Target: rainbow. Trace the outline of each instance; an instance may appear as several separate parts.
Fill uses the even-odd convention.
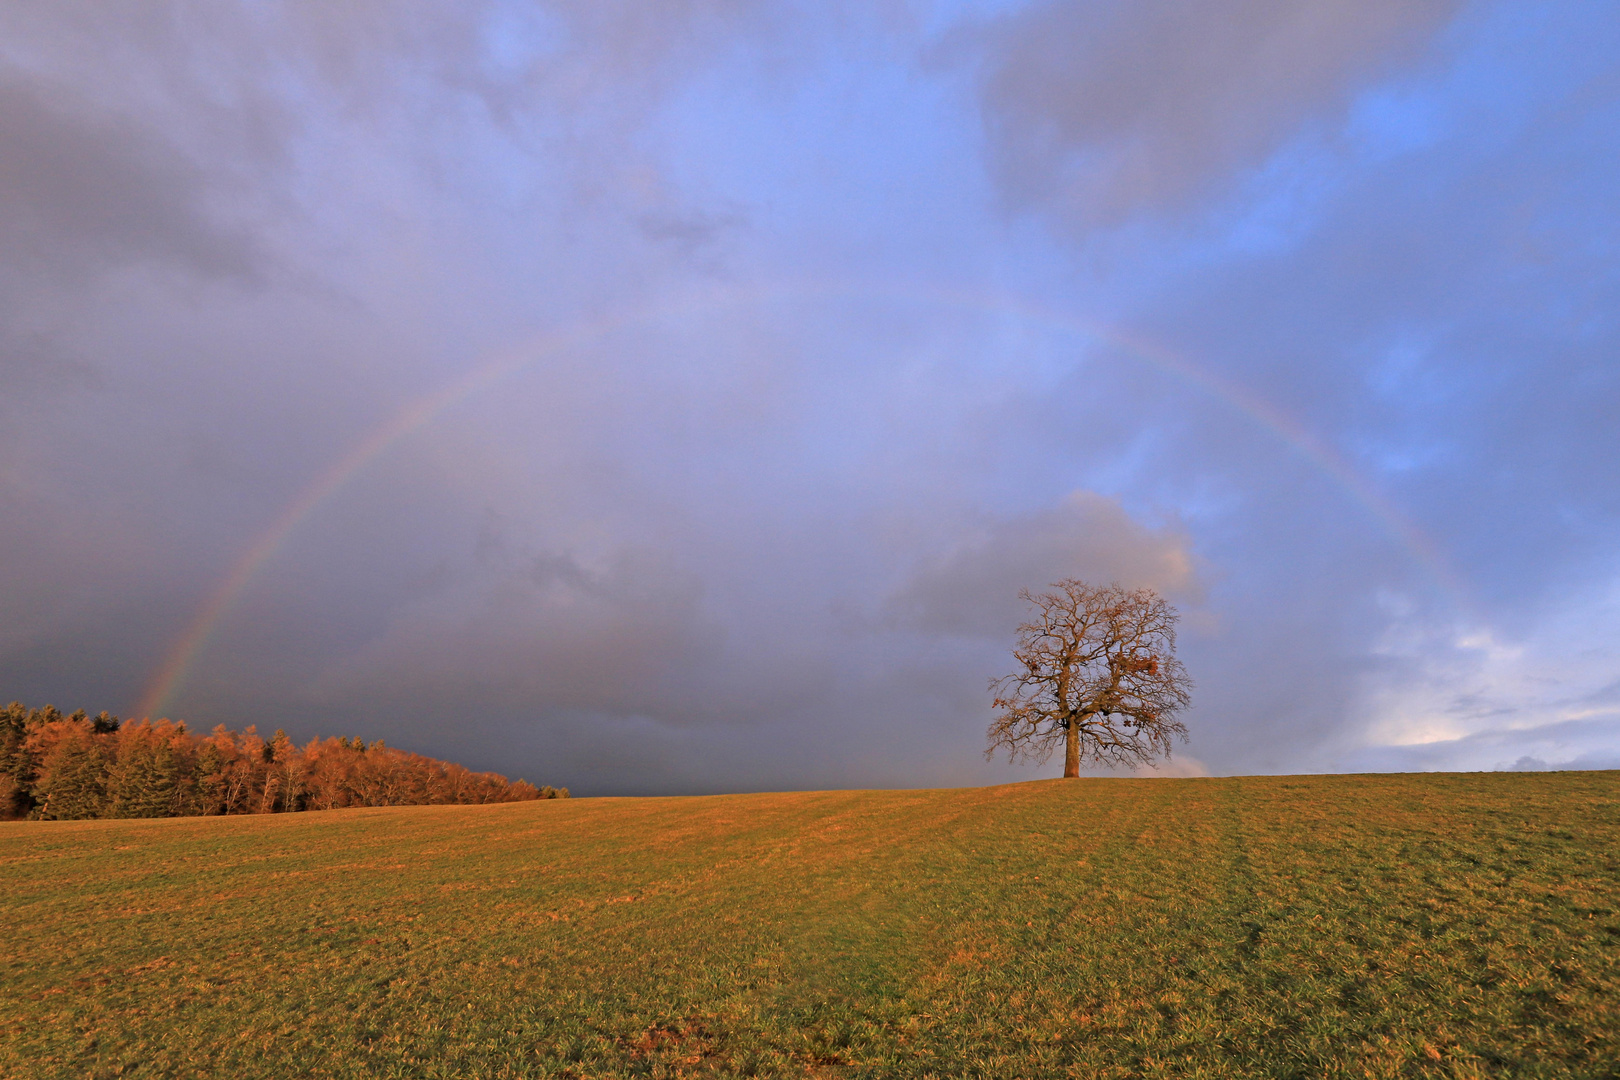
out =
[[[258,573],[317,510],[392,447],[453,406],[491,388],[533,364],[586,345],[620,330],[666,317],[711,315],[771,300],[808,300],[839,297],[915,302],[1010,316],[1025,322],[1095,339],[1203,391],[1281,439],[1350,495],[1420,565],[1463,614],[1474,617],[1467,590],[1434,543],[1405,519],[1348,461],[1270,403],[1145,336],[1059,312],[1014,295],[931,286],[857,281],[725,289],[664,304],[650,305],[535,338],[516,348],[502,350],[463,378],[402,408],[316,477],[258,536],[207,598],[149,680],[134,715],[160,716],[172,703],[224,617]]]

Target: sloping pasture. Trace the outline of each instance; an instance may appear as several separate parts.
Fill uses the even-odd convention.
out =
[[[1571,773],[1047,781],[981,789],[794,793],[658,799],[585,799],[472,807],[424,807],[255,817],[0,824],[0,1077],[609,1077],[613,1076],[1612,1077],[1620,1074],[1620,772]]]

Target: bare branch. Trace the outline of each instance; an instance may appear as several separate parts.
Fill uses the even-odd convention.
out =
[[[1081,762],[1091,761],[1112,766],[1145,764],[1160,756],[1169,756],[1174,738],[1186,739],[1186,727],[1175,718],[1190,702],[1191,679],[1175,656],[1177,611],[1152,589],[1126,590],[1117,585],[1098,587],[1067,578],[1043,593],[1019,592],[1034,610],[1018,630],[1014,672],[990,682],[996,715],[987,732],[987,759],[1004,749],[1011,761],[1029,759],[1043,764],[1060,745],[1065,749],[1065,776],[1077,776]]]

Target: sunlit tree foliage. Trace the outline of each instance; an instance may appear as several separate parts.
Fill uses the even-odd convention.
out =
[[[0,711],[0,817],[67,820],[103,817],[149,817],[270,813],[372,806],[491,803],[568,797],[567,788],[542,787],[388,747],[381,739],[317,738],[300,748],[280,729],[267,741],[251,726],[237,733],[221,725],[203,736],[172,720],[122,722],[105,711],[92,719],[82,710],[66,716],[50,705],[35,710],[15,701]]]

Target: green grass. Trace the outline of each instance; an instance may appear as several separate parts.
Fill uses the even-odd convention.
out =
[[[1055,781],[956,791],[845,792],[358,810],[267,817],[0,824],[0,1077],[437,1077],[604,1076],[1609,1077],[1620,1075],[1620,773],[1582,773]]]

